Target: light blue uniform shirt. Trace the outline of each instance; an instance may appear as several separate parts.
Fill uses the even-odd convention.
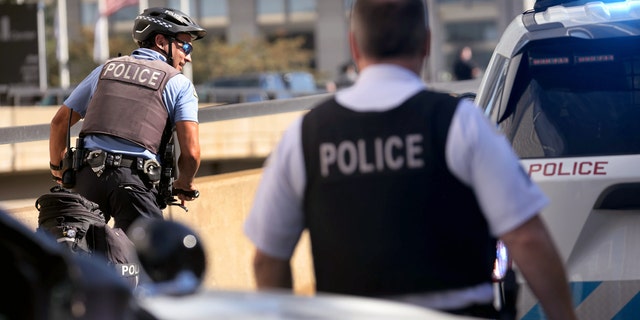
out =
[[[198,98],[194,87],[190,80],[180,73],[169,80],[162,94],[164,103],[172,123],[180,121],[191,121],[198,122]],[[158,156],[148,150],[129,141],[108,135],[87,135],[84,140],[84,147],[87,149],[101,149],[108,152],[124,154],[137,157],[142,157],[148,159],[155,158],[159,161]],[[99,78],[103,65],[94,69],[76,88],[69,97],[65,100],[64,104],[81,115],[84,119],[90,101],[96,89]],[[144,48],[140,48],[133,51],[131,56],[137,59],[166,61],[166,58],[159,53],[150,49]]]

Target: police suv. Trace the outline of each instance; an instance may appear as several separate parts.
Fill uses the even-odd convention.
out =
[[[579,1],[538,0],[534,8],[515,18],[504,33],[494,52],[479,87],[475,101],[504,133],[521,159],[524,168],[552,201],[542,214],[565,261],[577,312],[580,319],[640,319],[640,0],[587,2]],[[518,304],[519,317],[523,319],[544,319],[541,307],[526,287],[520,293]]]

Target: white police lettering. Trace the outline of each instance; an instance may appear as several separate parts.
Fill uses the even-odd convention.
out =
[[[154,89],[158,89],[165,75],[165,72],[157,69],[150,68],[146,66],[139,64],[123,62],[109,62],[104,68],[100,79],[108,79],[121,81],[144,86]]]
[[[119,265],[120,269],[120,272],[121,276],[126,277],[135,276],[139,274],[139,266],[136,264],[121,264]]]
[[[185,24],[188,24],[188,21],[184,21],[186,20],[181,16],[170,10],[165,10],[164,13],[170,15],[175,19],[180,21]]]
[[[409,134],[403,138],[399,136],[392,136],[385,138],[376,138],[371,141],[360,139],[356,141],[345,140],[337,144],[326,142],[320,144],[319,150],[321,175],[325,177],[329,176],[332,167],[337,168],[340,173],[346,175],[350,175],[356,172],[363,174],[388,170],[415,169],[424,167],[423,150],[421,144],[424,137],[420,134]],[[367,158],[369,148],[373,148],[372,159]]]

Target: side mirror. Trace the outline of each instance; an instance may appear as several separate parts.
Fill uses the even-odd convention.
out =
[[[142,218],[137,220],[128,231],[128,236],[134,244],[144,273],[148,276],[150,283],[142,276],[140,286],[143,294],[151,295],[160,294],[181,295],[194,293],[200,287],[205,273],[206,265],[205,253],[201,239],[192,229],[181,223],[168,220]]]

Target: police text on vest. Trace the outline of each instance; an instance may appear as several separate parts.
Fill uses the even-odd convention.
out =
[[[119,61],[121,62],[110,62],[105,65],[102,72],[101,79],[107,79],[121,81],[147,87],[152,89],[157,90],[161,84],[164,77],[166,75],[164,71],[157,69],[147,67],[140,64]]]
[[[341,174],[350,175],[357,171],[362,174],[390,170],[411,169],[422,168],[424,164],[422,143],[423,139],[422,134],[410,134],[402,138],[396,135],[385,138],[376,138],[371,141],[363,139],[359,139],[355,141],[345,140],[337,144],[329,142],[321,143],[319,148],[320,154],[320,163],[321,175],[325,177],[329,176],[331,167],[336,167]],[[373,150],[372,154],[369,150]]]

